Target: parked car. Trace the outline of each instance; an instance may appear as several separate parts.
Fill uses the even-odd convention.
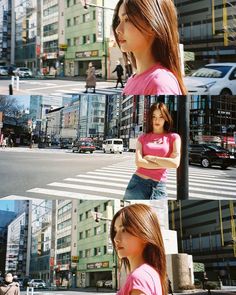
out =
[[[95,145],[94,145],[93,141],[89,140],[77,140],[75,141],[74,142],[72,148],[72,152],[80,152],[78,153],[85,152],[83,153],[88,152],[93,153],[96,149]]]
[[[32,72],[29,68],[25,67],[20,67],[16,68],[15,72],[14,70],[15,75],[18,75],[20,77],[31,77],[33,76]]]
[[[0,66],[0,76],[8,76],[8,67],[6,66]]]
[[[60,140],[60,148],[63,149],[71,149],[73,144],[73,139],[71,138],[64,138]]]
[[[184,83],[188,91],[188,94],[207,95],[236,95],[236,63],[215,63],[211,64],[208,64],[194,72],[191,76],[184,77]]]
[[[107,280],[106,282],[105,280],[104,286],[108,288],[112,288],[112,280]]]
[[[46,283],[41,279],[32,279],[29,283],[30,288],[31,287],[38,288],[46,288]]]
[[[216,165],[214,166],[219,166],[223,169],[227,169],[226,168],[232,165],[233,156],[231,156],[229,151],[219,146],[212,144],[191,144],[189,147],[189,164],[194,163],[201,164],[203,168],[207,168]]]

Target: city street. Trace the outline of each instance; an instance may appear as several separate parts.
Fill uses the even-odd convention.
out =
[[[75,291],[59,290],[61,291],[46,291],[36,290],[33,294],[29,293],[29,295],[52,295],[50,294],[59,295],[65,295],[63,294],[70,295],[77,295],[75,294],[84,295],[92,295],[96,294],[111,295],[115,295],[116,293],[117,292],[99,290],[101,291],[99,292],[98,292],[91,290],[86,290],[80,291],[79,289]],[[235,289],[234,291],[216,290],[211,290],[211,294],[214,295],[231,295],[235,294]],[[208,292],[209,291],[202,291],[193,290],[189,291],[186,291],[186,293],[175,293],[173,294],[180,295],[188,294],[203,295],[209,295]],[[21,295],[27,295],[27,293],[28,292],[25,291],[21,292]]]
[[[55,96],[70,95],[74,95],[85,92],[85,81],[78,78],[72,78],[67,80],[50,78],[48,79],[25,79],[21,78],[19,84],[19,90],[16,90],[16,81],[15,82],[15,87],[13,90],[14,95],[45,95]],[[116,84],[115,81],[101,81],[97,81],[96,93],[100,94],[119,94],[122,90],[122,88],[114,88]],[[0,79],[0,95],[9,95],[9,84],[12,84],[10,79]]]
[[[0,177],[0,197],[10,199],[39,198],[62,199],[66,198],[87,199],[122,199],[128,182],[132,174],[135,170],[134,157],[133,153],[126,152],[122,154],[105,154],[101,151],[97,151],[92,154],[87,154],[72,153],[71,150],[51,149],[39,149],[35,148],[31,149],[27,148],[12,148],[0,149],[0,160],[1,164]],[[211,200],[232,199],[236,199],[236,168],[230,167],[224,171],[219,168],[210,168],[206,169],[196,165],[191,165],[189,169],[189,195],[190,199],[206,199]],[[167,191],[170,199],[176,199],[176,175],[175,171],[170,169],[167,184]]]

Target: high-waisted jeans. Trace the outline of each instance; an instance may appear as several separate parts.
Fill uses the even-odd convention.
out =
[[[133,174],[133,175],[127,186],[124,197],[124,200],[148,200],[157,199],[155,200],[167,198],[166,185],[166,183],[164,182],[159,181],[155,181],[151,179],[145,179],[135,174]]]

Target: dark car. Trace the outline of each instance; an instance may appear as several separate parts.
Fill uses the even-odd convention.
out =
[[[68,149],[72,148],[73,140],[72,138],[63,138],[65,139],[61,139],[60,142],[60,148],[63,149]]]
[[[96,148],[93,142],[91,141],[78,140],[74,142],[72,148],[72,152],[80,152],[78,153],[85,152],[83,153],[88,152],[93,153],[96,149]]]
[[[194,163],[201,164],[203,168],[207,168],[216,165],[214,166],[219,166],[223,169],[225,169],[231,165],[232,165],[232,160],[234,159],[231,160],[230,152],[227,150],[219,146],[212,144],[191,144],[189,147],[189,164]]]

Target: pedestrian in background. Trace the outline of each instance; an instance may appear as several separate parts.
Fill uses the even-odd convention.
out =
[[[134,1],[128,0],[119,0],[115,9],[112,26],[115,38],[121,50],[131,63],[136,72],[128,80],[123,91],[123,95],[182,95],[186,94],[186,90],[184,86],[182,77],[179,44],[178,26],[176,9],[172,0],[138,0]]]
[[[88,68],[86,72],[87,76],[86,81],[86,89],[84,93],[87,93],[89,88],[93,88],[93,93],[95,93],[96,83],[95,66],[94,68],[92,62],[90,62],[88,66]]]
[[[136,156],[135,161],[137,168],[136,172],[133,175],[126,189],[124,197],[125,200],[136,199],[163,199],[167,197],[166,187],[167,175],[167,169],[172,168],[178,168],[180,161],[180,153],[181,141],[180,136],[176,133],[171,132],[172,124],[172,119],[166,105],[162,103],[154,103],[151,107],[147,117],[147,131],[138,138],[136,146]]]
[[[20,295],[20,292],[19,283],[13,281],[13,277],[11,273],[7,273],[3,282],[1,283],[0,288],[0,295]]]
[[[110,233],[113,246],[120,260],[120,264],[124,267],[128,276],[125,283],[118,292],[117,295],[136,295],[140,294],[145,295],[151,294],[162,295],[166,295],[168,291],[166,276],[166,260],[163,240],[157,216],[150,206],[143,204],[133,204],[128,206],[124,207],[115,214],[111,223],[111,229]]]
[[[121,66],[120,61],[117,61],[116,63],[116,67],[113,71],[112,73],[116,72],[117,73],[117,77],[116,86],[115,88],[117,88],[119,83],[120,83],[122,88],[124,87],[123,83],[122,78],[124,71],[122,65]]]

